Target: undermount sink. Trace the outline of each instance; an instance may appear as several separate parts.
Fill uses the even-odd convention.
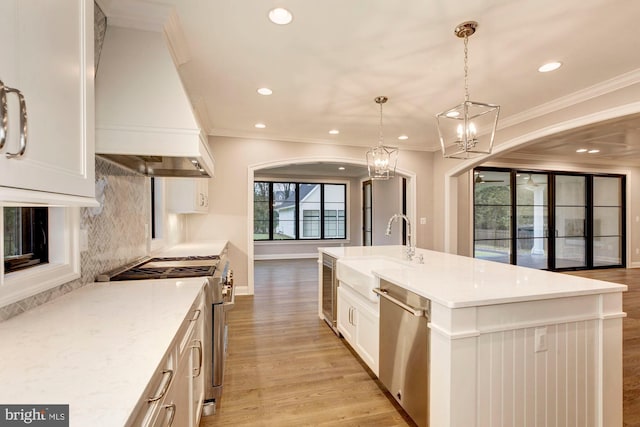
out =
[[[346,284],[373,302],[377,301],[377,296],[373,293],[373,289],[377,287],[377,281],[372,272],[375,271],[387,269],[411,268],[410,264],[403,260],[386,257],[367,257],[357,258],[342,258],[337,261],[336,274],[338,280]]]

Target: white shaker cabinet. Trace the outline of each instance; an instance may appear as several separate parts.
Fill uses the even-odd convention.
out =
[[[167,178],[166,182],[168,194],[168,211],[175,213],[207,213],[209,210],[208,178]]]
[[[0,4],[0,38],[2,42],[2,59],[0,63],[0,80],[4,85],[0,98],[5,105],[0,108],[0,128],[6,119],[6,141],[0,152],[0,202],[32,202],[61,205],[94,205],[94,65],[93,0],[3,0]],[[22,153],[22,142],[27,142]],[[22,131],[25,126],[26,119],[26,134]]]
[[[377,377],[378,376],[379,358],[379,305],[367,300],[362,296],[347,285],[342,282],[338,288],[337,328],[343,336],[360,357],[369,367]]]

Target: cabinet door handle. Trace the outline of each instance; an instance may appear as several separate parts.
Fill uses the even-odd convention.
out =
[[[6,87],[5,91],[9,93],[14,93],[18,96],[20,107],[20,146],[19,150],[15,153],[6,153],[6,157],[10,159],[13,158],[17,158],[21,157],[24,153],[26,149],[27,141],[27,128],[28,124],[26,103],[25,99],[23,95],[19,90],[11,88]],[[6,117],[6,112],[4,116]]]
[[[199,309],[194,310],[194,314],[195,313],[193,318],[189,320],[192,322],[196,321],[199,317],[201,313],[201,310]]]
[[[167,369],[162,372],[163,376],[163,380],[164,382],[161,388],[160,392],[157,396],[153,396],[147,399],[147,402],[153,402],[161,399],[166,393],[171,382],[174,373],[173,370]]]
[[[194,340],[195,344],[190,347],[193,349],[197,349],[198,351],[198,367],[193,369],[192,375],[194,378],[200,376],[203,360],[203,353],[202,342],[199,340]]]
[[[4,147],[6,140],[8,124],[7,109],[7,103],[6,92],[4,84],[1,80],[0,83],[0,149],[1,151]]]
[[[173,425],[174,417],[175,419],[176,405],[173,403],[169,404],[162,407],[167,411],[170,411],[170,417],[168,422],[167,427],[169,427]]]

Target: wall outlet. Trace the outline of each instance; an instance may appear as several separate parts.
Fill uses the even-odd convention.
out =
[[[543,352],[547,351],[547,327],[539,327],[535,329],[535,352]]]
[[[427,222],[425,217],[421,217],[420,219],[420,223],[421,225],[425,225],[426,223]]]

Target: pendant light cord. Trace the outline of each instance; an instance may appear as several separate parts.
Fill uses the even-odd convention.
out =
[[[465,97],[465,101],[468,102],[469,101],[468,80],[468,36],[465,32],[464,39],[464,83]]]
[[[380,117],[379,136],[379,146],[381,147],[383,144],[383,114],[382,110],[383,106],[381,105],[384,103],[380,102]]]

